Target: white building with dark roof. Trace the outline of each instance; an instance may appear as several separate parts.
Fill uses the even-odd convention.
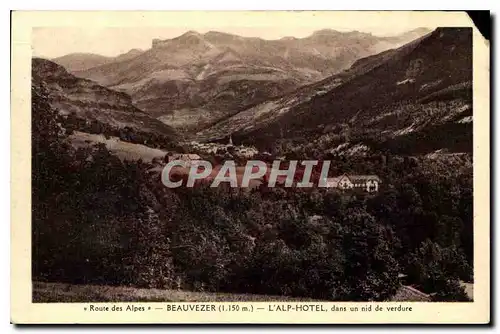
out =
[[[337,177],[327,178],[327,187],[340,189],[343,190],[362,190],[368,192],[378,192],[379,188],[382,181],[377,175],[363,175],[346,174]]]

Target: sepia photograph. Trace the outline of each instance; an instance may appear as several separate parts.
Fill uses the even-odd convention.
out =
[[[254,306],[220,306],[214,302],[260,302],[267,312],[297,311],[353,312],[344,302],[423,303],[474,304],[476,258],[474,238],[478,224],[489,225],[489,221],[476,222],[474,123],[477,115],[473,75],[473,26],[437,25],[435,20],[399,21],[384,26],[357,19],[344,26],[318,15],[309,25],[248,25],[207,23],[178,26],[35,26],[30,29],[30,174],[30,220],[31,304],[85,303],[85,312],[109,311],[113,307],[125,311],[144,311],[138,303],[199,302],[156,306],[168,311],[225,311],[254,312]]]

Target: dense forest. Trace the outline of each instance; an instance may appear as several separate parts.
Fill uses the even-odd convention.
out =
[[[130,286],[300,296],[329,300],[367,301],[389,299],[400,286],[399,274],[405,274],[408,283],[432,295],[435,301],[464,301],[469,300],[458,281],[473,281],[473,209],[472,168],[446,173],[418,160],[385,155],[357,159],[338,158],[331,163],[340,172],[377,173],[385,182],[377,195],[345,194],[318,188],[305,189],[265,188],[251,190],[206,187],[169,189],[163,186],[158,175],[149,173],[150,165],[141,161],[121,161],[102,145],[76,149],[69,144],[57,112],[50,107],[43,93],[32,89],[32,138],[33,280],[89,284],[125,285]]]

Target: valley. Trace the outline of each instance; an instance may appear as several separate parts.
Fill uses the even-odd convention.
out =
[[[471,34],[459,29],[446,29],[442,28],[399,48],[357,62],[348,70],[312,85],[305,86],[290,94],[261,103],[197,133],[200,139],[211,140],[232,134],[235,141],[265,147],[281,141],[313,143],[317,146],[334,148],[342,144],[355,145],[359,143],[378,150],[391,150],[400,154],[429,153],[439,149],[447,149],[453,152],[471,152],[471,146],[467,147],[466,140],[471,134],[472,93],[471,48]],[[450,133],[447,137],[448,142],[438,139],[433,143],[428,136],[444,132]]]
[[[425,29],[419,29],[393,37],[379,37],[359,32],[346,33],[325,29],[314,33],[307,38],[285,38],[277,40],[267,40],[239,36],[213,31],[202,34],[191,31],[170,40],[153,40],[151,49],[140,52],[136,51],[107,60],[97,66],[95,61],[87,61],[88,55],[69,55],[63,59],[54,59],[77,76],[93,80],[104,86],[129,94],[137,107],[181,131],[187,128],[202,129],[207,117],[210,125],[262,101],[291,92],[299,87],[322,79],[348,68],[358,59],[401,45],[429,32]],[[175,115],[176,120],[172,122],[170,115]],[[205,109],[208,113],[197,113]]]
[[[54,59],[32,58],[32,276],[35,302],[274,300],[370,301],[411,300],[462,302],[471,300],[467,293],[474,282],[474,239],[473,172],[472,29],[442,27],[431,30],[418,28],[393,37],[380,37],[366,32],[323,29],[301,38],[293,37],[271,40],[213,31],[202,33],[191,30],[171,39],[153,39],[150,48],[109,57],[79,52]],[[332,187],[269,187],[265,176],[246,189],[200,184],[195,187],[168,188],[161,182],[161,172],[167,162],[178,159],[188,162],[205,159],[215,166],[207,179],[212,180],[227,160],[233,162],[239,183],[248,160],[258,160],[270,166],[275,159],[287,166],[309,160],[332,163],[327,178]],[[179,173],[181,178],[189,176],[187,169]]]

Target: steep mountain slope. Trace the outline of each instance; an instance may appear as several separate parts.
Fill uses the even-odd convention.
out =
[[[110,63],[87,70],[75,72],[77,76],[92,79],[108,87],[131,94],[135,105],[165,122],[187,130],[204,128],[211,123],[245,109],[249,106],[292,91],[301,86],[324,78],[350,66],[355,60],[407,42],[414,36],[379,37],[359,32],[342,33],[332,30],[320,30],[305,38],[283,38],[279,40],[265,40],[258,38],[249,38],[213,31],[203,34],[190,31],[176,38],[167,40],[153,40],[152,48],[132,59]],[[424,32],[419,29],[416,34]]]
[[[103,87],[90,80],[78,78],[66,71],[63,67],[45,59],[36,58],[32,60],[32,85],[35,90],[46,97],[52,107],[59,111],[61,115],[69,116],[79,120],[83,128],[92,125],[97,128],[105,128],[110,131],[117,131],[126,128],[142,133],[148,133],[172,139],[176,138],[176,134],[173,129],[148,115],[132,105],[132,100],[127,94]]]
[[[89,53],[73,53],[52,59],[52,61],[64,67],[71,72],[81,71],[100,66],[108,63],[120,61],[124,61],[135,57],[144,51],[137,49],[133,49],[125,53],[115,57],[108,57],[100,55]]]
[[[52,59],[52,61],[64,67],[70,71],[79,71],[88,69],[94,67],[100,66],[109,62],[111,58],[104,56],[96,54],[88,53],[73,53]]]
[[[233,140],[268,147],[283,139],[306,143],[311,143],[328,151],[343,143],[345,148],[360,145],[380,149],[388,149],[402,153],[426,153],[443,148],[453,151],[470,151],[472,146],[472,31],[468,28],[438,28],[433,32],[395,50],[390,50],[355,62],[350,69],[316,84],[304,87],[288,95],[262,103],[235,115],[198,134],[199,139],[214,140],[233,133]]]

